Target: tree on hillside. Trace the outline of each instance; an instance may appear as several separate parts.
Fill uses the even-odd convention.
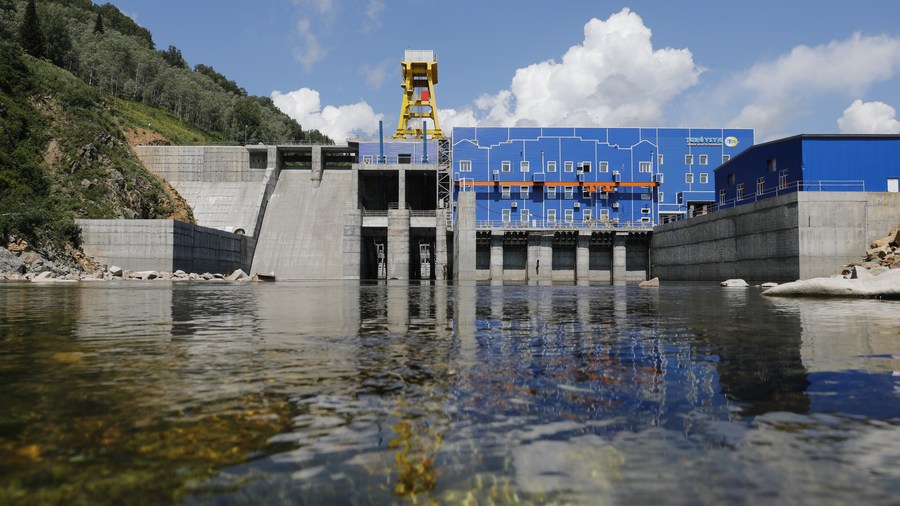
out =
[[[35,57],[40,58],[44,56],[45,52],[45,40],[39,22],[36,8],[34,0],[28,0],[23,20],[20,26],[19,37],[20,43],[25,51]]]
[[[44,4],[39,12],[39,20],[45,34],[45,48],[44,55],[53,63],[62,68],[73,70],[77,69],[78,59],[69,30],[70,20],[67,16],[66,9],[57,3]]]
[[[98,34],[103,34],[105,30],[103,24],[102,13],[98,11],[93,31],[93,33]]]
[[[183,57],[180,49],[173,45],[170,45],[167,50],[160,52],[167,64],[175,68],[189,69],[189,67],[186,61]]]

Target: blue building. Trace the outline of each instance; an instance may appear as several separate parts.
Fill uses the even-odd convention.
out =
[[[897,192],[900,175],[900,135],[798,135],[753,146],[715,170],[716,201],[719,208],[726,208],[786,193],[801,191],[842,191]]]
[[[754,144],[754,134],[752,129],[633,128],[537,128],[472,127],[453,129],[452,142],[453,178],[455,182],[454,201],[459,191],[476,191],[476,219],[481,227],[524,226],[530,228],[586,227],[650,227],[658,223],[681,219],[714,204],[716,195],[712,170]]]

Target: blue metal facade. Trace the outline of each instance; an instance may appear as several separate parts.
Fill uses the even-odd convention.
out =
[[[427,149],[424,141],[406,140],[391,140],[384,140],[383,146],[385,159],[384,163],[394,164],[399,163],[436,163],[438,146],[436,141],[430,139],[427,143]],[[377,141],[358,141],[358,162],[366,164],[377,163],[381,152],[381,142]],[[427,155],[428,162],[422,162]]]
[[[453,177],[456,183],[454,199],[460,190],[477,192],[476,219],[481,223],[505,221],[533,226],[573,225],[584,226],[606,223],[653,226],[662,218],[683,216],[691,202],[715,202],[713,170],[725,160],[736,156],[755,142],[752,129],[639,128],[530,128],[472,127],[453,129],[452,147]]]
[[[890,190],[888,181],[900,179],[900,135],[799,135],[754,146],[715,170],[716,201],[721,209],[795,191],[863,191],[882,192]]]

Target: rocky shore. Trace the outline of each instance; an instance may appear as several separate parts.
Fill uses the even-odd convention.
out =
[[[106,266],[98,263],[77,249],[69,248],[65,251],[54,255],[47,255],[36,252],[22,241],[13,241],[6,247],[0,247],[0,281],[13,281],[58,283],[90,281],[135,280],[202,281],[275,281],[275,274],[255,274],[251,276],[239,269],[230,273],[189,273],[179,270],[174,272],[152,271],[138,271],[126,270],[116,266]]]

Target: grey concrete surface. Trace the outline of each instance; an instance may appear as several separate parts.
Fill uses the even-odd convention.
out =
[[[409,280],[410,264],[410,211],[406,209],[390,209],[388,213],[387,254],[387,273],[388,279]]]
[[[458,282],[467,283],[474,282],[476,278],[476,231],[475,208],[475,192],[460,192],[457,202],[456,219],[454,230],[453,255],[453,263],[454,279]]]

